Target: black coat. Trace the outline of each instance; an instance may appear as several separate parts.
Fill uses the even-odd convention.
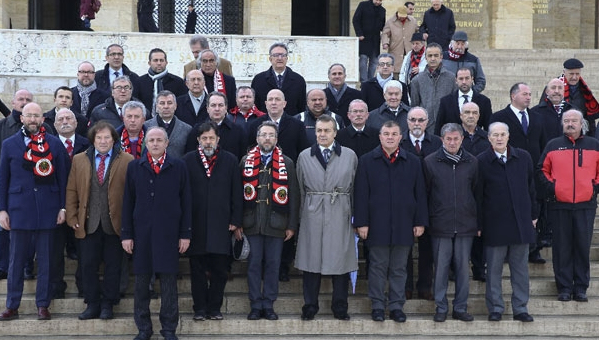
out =
[[[299,74],[295,72],[290,68],[286,66],[281,91],[284,93],[287,104],[284,109],[287,114],[294,115],[305,110],[306,106],[306,83],[304,78]],[[250,86],[255,90],[255,104],[260,111],[267,112],[265,102],[269,91],[273,89],[277,89],[277,84],[273,69],[271,68],[255,75]]]
[[[197,13],[193,10],[187,14],[185,32],[187,34],[195,34],[195,30],[197,19]]]
[[[219,145],[222,150],[225,150],[233,154],[240,160],[247,152],[247,143],[246,145],[247,138],[243,129],[239,126],[228,119],[224,119],[222,123],[219,126]],[[197,136],[199,127],[203,123],[199,123],[193,126],[188,136],[185,149],[187,153],[198,148],[198,144]]]
[[[456,26],[452,10],[442,5],[438,12],[431,8],[424,12],[422,23],[419,29],[419,32],[424,33],[428,33],[427,44],[434,42],[440,44],[444,50],[447,50],[452,37],[455,32]]]
[[[177,97],[177,108],[175,114],[180,120],[186,123],[191,126],[194,126],[199,123],[202,123],[209,119],[207,111],[207,96],[205,96],[203,101],[201,104],[198,114],[196,115],[189,93],[186,93],[182,95]]]
[[[535,230],[531,222],[538,217],[532,160],[527,151],[509,146],[506,164],[501,163],[492,148],[477,156],[479,163],[479,176],[477,192],[478,225],[482,227],[482,234],[484,245],[489,246],[501,246],[532,243],[536,241]]]
[[[359,54],[371,56],[372,54],[378,55],[380,50],[380,34],[385,24],[386,16],[386,9],[382,6],[375,6],[371,0],[369,0],[360,2],[354,14],[352,21],[356,36],[357,37],[364,36],[363,40],[359,42]]]
[[[81,112],[81,98],[77,87],[73,87],[71,88],[73,95],[73,103],[70,109],[76,114],[80,114],[84,116],[89,119],[91,115],[92,110],[97,106],[104,103],[106,99],[111,96],[110,92],[106,92],[103,90],[97,88],[96,90],[92,91],[89,97],[89,104],[86,112]]]
[[[456,236],[475,236],[477,232],[477,212],[475,198],[476,186],[478,178],[478,170],[477,159],[463,149],[462,155],[458,163],[451,162],[445,155],[442,147],[424,159],[423,166],[428,197],[429,223],[428,231],[431,236],[449,238]]]
[[[361,95],[363,100],[367,103],[368,109],[370,111],[374,110],[380,107],[385,101],[383,94],[383,89],[380,85],[378,81],[376,76],[366,81],[361,83]],[[409,106],[407,86],[402,82],[402,95],[401,102],[406,105]]]
[[[148,111],[152,112],[153,103],[154,97],[154,82],[147,73],[139,77],[139,99],[146,107]],[[173,92],[176,97],[180,96],[187,93],[188,89],[183,79],[171,73],[167,73],[162,79],[163,89]]]
[[[371,111],[366,122],[366,125],[374,128],[379,131],[384,124],[388,121],[392,120],[398,123],[401,131],[408,129],[407,117],[410,107],[401,102],[395,115],[391,110],[385,101],[380,107]]]
[[[301,151],[309,147],[310,146],[307,139],[304,124],[300,121],[284,113],[280,120],[278,130],[278,144],[281,148],[284,154],[292,159],[295,164]],[[271,120],[268,114],[259,118],[252,123],[249,128],[248,139],[248,146],[252,146],[256,145],[256,135],[258,128],[264,121]]]
[[[529,152],[533,162],[537,164],[547,141],[542,119],[536,112],[532,112],[532,110],[527,109],[529,118],[528,123],[528,130],[527,135],[524,133],[520,122],[512,110],[511,111],[510,106],[493,114],[490,120],[490,124],[493,122],[502,122],[508,125],[510,135],[509,140],[509,144],[514,147],[524,149]]]
[[[561,121],[562,119],[562,113],[563,113],[573,108],[573,107],[570,103],[563,101],[562,104],[562,108],[560,114],[556,112],[551,102],[544,100],[543,102],[536,106],[531,109],[531,111],[539,115],[542,119],[546,136],[547,141],[559,137],[563,135],[563,130]]]
[[[75,113],[76,121],[77,119],[77,124],[76,133],[82,135],[87,135],[88,127],[88,118],[80,114]],[[52,108],[52,109],[44,113],[44,122],[51,127],[51,134],[58,135],[56,128],[54,126],[56,114],[56,108]]]
[[[432,135],[426,132],[423,140],[420,145],[421,149],[421,153],[417,153],[417,152],[411,140],[410,141],[409,131],[402,131],[402,138],[400,143],[400,147],[409,152],[417,156],[422,160],[429,155],[437,151],[442,145],[440,137],[436,135]]]
[[[462,122],[460,118],[460,109],[458,105],[458,89],[446,96],[441,98],[438,113],[436,120],[434,132],[435,134],[440,135],[441,127],[447,123],[454,123],[461,124]],[[490,122],[490,118],[492,115],[492,108],[490,99],[484,95],[474,92],[471,101],[479,106],[480,117],[477,125],[487,131]]]
[[[369,226],[368,236],[366,242],[368,246],[384,246],[393,245],[412,246],[414,238],[412,229],[416,226],[428,226],[428,218],[427,198],[421,163],[417,157],[401,148],[395,162],[391,163],[383,153],[383,148],[376,148],[360,158],[355,176],[354,199],[354,227]]]
[[[109,76],[109,73],[115,71],[110,70],[108,62],[103,69],[96,72],[95,77],[96,86],[106,92],[111,93],[112,89]],[[136,73],[132,71],[124,64],[122,66],[123,75],[128,76],[133,86],[132,97],[138,97],[140,89],[139,88],[139,77]]]
[[[207,175],[198,152],[194,151],[188,153],[182,158],[186,164],[192,190],[192,236],[189,254],[196,255],[211,253],[229,255],[231,248],[231,234],[228,229],[230,224],[238,227],[242,226],[243,193],[241,177],[237,159],[233,154],[220,149],[210,179]]]
[[[327,103],[329,110],[341,116],[344,120],[345,126],[349,126],[351,123],[347,116],[349,105],[352,100],[362,98],[360,91],[355,89],[348,86],[341,97],[339,101],[340,102],[336,101],[334,96],[332,92],[329,88],[325,88],[324,90],[327,99]]]
[[[492,148],[488,138],[488,133],[477,126],[474,134],[471,136],[465,129],[464,134],[464,138],[462,143],[462,147],[467,151],[473,155],[476,156],[490,148]]]
[[[191,232],[192,198],[187,169],[183,161],[167,155],[158,175],[152,170],[147,157],[132,161],[128,165],[124,192],[122,216],[121,235],[122,240],[134,239],[133,258],[133,274],[169,273],[174,274],[178,273],[179,251],[179,239],[191,239]]]
[[[234,77],[223,73],[223,82],[225,86],[225,94],[227,98],[228,110],[233,109],[236,105],[236,88],[237,90],[236,82]],[[214,88],[214,78],[210,78],[205,74],[203,73],[207,85],[205,85],[208,93],[211,93],[216,90]]]
[[[379,136],[379,132],[377,129],[367,126],[366,125],[360,133],[351,125],[337,132],[336,139],[340,144],[353,150],[358,158],[372,150],[380,145]]]

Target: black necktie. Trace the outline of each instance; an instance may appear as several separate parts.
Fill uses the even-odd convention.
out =
[[[325,162],[325,163],[329,163],[328,162],[330,158],[331,150],[327,148],[328,149],[324,149],[322,153],[323,154],[323,158]]]
[[[463,106],[464,104],[469,102],[469,96],[467,95],[462,95],[462,96],[464,99]]]
[[[277,76],[277,86],[280,90],[282,86],[282,84],[283,76],[280,74],[278,75]]]
[[[119,72],[117,71],[114,72],[115,78],[118,78],[119,76]]]
[[[521,122],[522,128],[524,133],[527,134],[528,128],[528,122],[527,118],[526,113],[525,111],[519,111],[522,117]]]

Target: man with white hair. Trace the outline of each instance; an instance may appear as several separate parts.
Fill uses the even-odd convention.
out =
[[[386,121],[392,120],[398,122],[402,131],[407,130],[407,125],[406,120],[407,114],[410,109],[407,105],[401,102],[403,90],[403,86],[398,80],[390,80],[385,85],[383,89],[383,97],[385,101],[380,107],[369,112],[369,116],[367,120],[367,125],[379,130]]]
[[[480,93],[485,89],[486,81],[485,75],[482,68],[481,63],[479,58],[468,51],[469,45],[467,33],[463,31],[456,31],[453,36],[448,49],[444,53],[442,62],[445,68],[456,75],[459,68],[466,67],[471,69],[474,82],[473,86],[473,90]]]

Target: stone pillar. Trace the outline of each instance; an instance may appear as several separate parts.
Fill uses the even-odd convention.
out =
[[[245,0],[244,19],[245,23],[244,30],[244,34],[249,35],[282,35],[287,36],[291,35],[291,24],[292,0]]]
[[[117,32],[138,32],[137,17],[137,0],[102,0],[102,6],[100,10],[96,15],[96,19],[91,22],[92,29],[96,31]]]
[[[489,2],[493,5],[492,14],[491,43],[489,48],[498,49],[533,49],[533,0],[494,0]]]

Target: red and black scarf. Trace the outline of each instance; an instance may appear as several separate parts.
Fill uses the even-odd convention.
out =
[[[148,151],[147,155],[148,161],[155,174],[159,174],[161,168],[164,163],[164,162],[166,155],[166,151],[165,151],[162,156],[158,159],[156,163],[155,163],[153,158],[152,157]]]
[[[396,160],[398,156],[399,152],[399,147],[390,155],[388,156],[387,152],[382,148],[382,150],[385,157],[393,164]]]
[[[580,79],[580,84],[579,88],[583,95],[585,100],[585,108],[587,112],[587,116],[592,116],[597,119],[599,111],[599,106],[598,102],[594,97],[589,87],[582,77]],[[564,85],[564,101],[571,103],[569,89],[569,85],[563,73],[559,78],[563,81]]]
[[[448,51],[450,61],[451,60],[456,61],[462,57],[465,53],[463,52],[464,53],[455,52],[453,49],[452,44],[450,44]]]
[[[132,148],[130,139],[129,134],[126,128],[124,128],[121,134],[121,146],[123,151],[125,152],[133,155],[132,151],[131,147]],[[137,159],[141,158],[142,151],[142,147],[144,136],[144,132],[142,128],[139,133],[138,138],[136,145],[136,153],[135,158]]]
[[[38,184],[46,184],[53,183],[54,179],[54,167],[52,162],[53,158],[49,145],[46,139],[46,131],[43,125],[41,126],[39,132],[33,136],[23,125],[20,130],[24,136],[30,139],[25,151],[23,168],[33,172],[35,181]]]
[[[425,47],[421,47],[423,48],[418,52],[414,52],[414,49],[411,54],[410,65],[411,68],[418,67],[420,63],[425,50]]]
[[[282,151],[279,147],[275,147],[272,154],[272,180],[271,193],[272,209],[282,212],[290,211],[287,204],[289,201],[288,188],[288,176]],[[256,146],[248,152],[244,166],[243,179],[245,207],[252,208],[256,205],[257,192],[257,188],[259,184],[259,173],[266,170],[266,164],[261,171],[261,153],[259,147]]]
[[[214,154],[212,155],[210,159],[207,159],[207,158],[203,151],[201,146],[199,144],[198,149],[199,155],[203,164],[203,166],[206,172],[207,177],[210,178],[212,173],[212,171],[216,162],[217,156],[219,151],[219,147],[215,148]]]
[[[216,70],[214,74],[214,91],[217,91],[225,95],[227,95],[225,85],[225,80],[223,74],[223,73],[218,70]]]
[[[248,112],[244,114],[239,108],[238,106],[237,106],[230,110],[230,113],[236,117],[241,116],[246,120],[252,116],[261,117],[267,114],[261,111],[254,105]]]

